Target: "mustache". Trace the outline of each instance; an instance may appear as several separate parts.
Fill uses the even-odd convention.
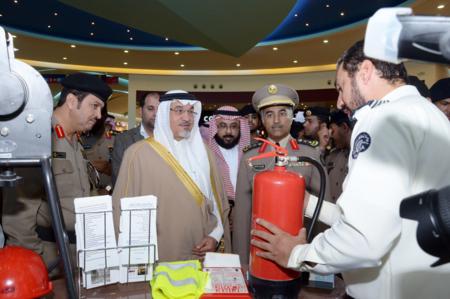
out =
[[[231,135],[224,135],[223,138],[235,138],[235,136]]]
[[[271,128],[274,129],[280,129],[284,127],[283,125],[272,125]]]

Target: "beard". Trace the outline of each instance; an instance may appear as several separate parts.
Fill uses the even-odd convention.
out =
[[[358,85],[357,86],[356,79],[354,78],[351,79],[352,93],[351,91],[352,98],[351,100],[354,107],[350,109],[353,110],[353,111],[361,107],[366,103],[365,99],[361,93],[361,92]]]
[[[235,139],[231,140],[233,141],[229,143],[227,143],[216,134],[214,137],[214,138],[219,146],[226,149],[230,149],[236,146],[239,142],[240,138],[240,134],[237,135]],[[227,137],[234,137],[231,135],[225,135],[224,138]]]

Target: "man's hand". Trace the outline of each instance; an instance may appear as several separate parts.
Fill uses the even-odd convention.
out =
[[[103,160],[95,160],[91,162],[98,172],[103,173],[107,175],[111,175],[112,172],[111,163],[107,161]]]
[[[194,255],[198,255],[201,259],[205,257],[206,252],[213,252],[216,250],[217,244],[218,242],[213,238],[209,236],[208,236],[204,238],[203,238],[200,243],[195,246],[192,251]]]
[[[265,228],[270,232],[258,230],[252,230],[251,235],[259,238],[263,240],[252,239],[251,244],[265,251],[257,251],[256,255],[273,261],[283,267],[287,267],[287,266],[291,252],[296,245],[306,244],[306,229],[302,228],[297,236],[292,236],[291,234],[287,233],[268,221],[258,218],[255,222]]]
[[[320,128],[317,134],[318,134],[319,142],[319,147],[321,151],[324,151],[328,145],[330,140],[330,136],[328,128],[326,123],[322,123],[320,126]]]

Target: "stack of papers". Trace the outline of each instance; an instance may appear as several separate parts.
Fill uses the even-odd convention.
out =
[[[147,196],[131,197],[121,199],[121,209],[120,226],[119,241],[118,245],[120,257],[120,282],[123,283],[139,281],[148,281],[152,279],[152,273],[153,265],[158,258],[156,224],[156,216],[157,198],[152,195]]]
[[[152,279],[153,271],[153,265],[158,259],[156,223],[156,215],[157,197],[151,196],[130,197],[121,199],[121,213],[118,244],[116,240],[112,212],[112,196],[100,196],[76,198],[74,202],[76,217],[75,229],[77,238],[78,265],[82,270],[83,287],[91,288],[119,282],[124,283],[139,281],[148,281]]]
[[[119,260],[113,222],[111,196],[95,196],[93,197],[75,198],[74,203],[76,218],[75,226],[78,265],[82,269],[83,285],[88,288],[119,282]]]

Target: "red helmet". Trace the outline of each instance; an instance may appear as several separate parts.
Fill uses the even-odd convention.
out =
[[[40,297],[52,291],[52,283],[49,281],[47,269],[42,259],[37,253],[25,248],[14,246],[8,246],[0,250],[0,299],[5,299],[20,298],[27,299]]]

